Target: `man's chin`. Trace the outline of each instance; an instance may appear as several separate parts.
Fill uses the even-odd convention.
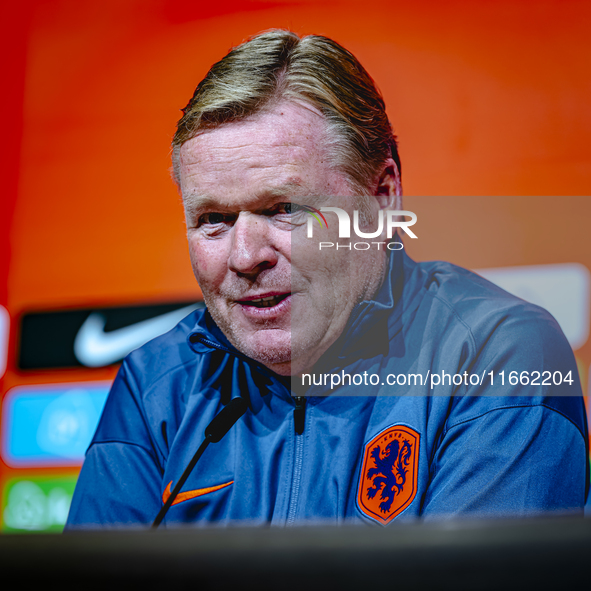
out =
[[[291,340],[291,336],[289,331],[276,330],[260,330],[253,335],[235,334],[229,336],[229,339],[237,349],[249,357],[284,376],[284,371],[278,371],[279,368],[290,367],[292,355]]]
[[[255,347],[251,350],[251,354],[247,353],[248,356],[262,363],[267,366],[291,363],[291,347],[286,348],[260,347]]]

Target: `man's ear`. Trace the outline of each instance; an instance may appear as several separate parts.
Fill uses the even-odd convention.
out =
[[[389,158],[384,164],[377,185],[375,195],[378,200],[381,209],[388,210],[402,210],[402,188],[400,176],[398,168],[393,159]]]

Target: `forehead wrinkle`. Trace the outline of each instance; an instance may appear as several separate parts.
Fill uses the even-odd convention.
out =
[[[315,114],[322,119],[321,115],[297,106],[286,104],[279,114],[269,113],[259,118],[232,123],[198,135],[181,146],[181,164],[180,177],[186,209],[196,209],[217,207],[235,211],[242,209],[264,209],[268,201],[296,201],[302,204],[314,205],[325,201],[327,195],[340,191],[340,183],[326,178],[319,184],[318,180],[325,173],[320,173],[326,162],[325,128],[317,124]]]
[[[308,197],[310,193],[309,189],[305,186],[301,179],[295,178],[278,185],[265,188],[251,196],[245,195],[243,200],[238,204],[233,203],[231,199],[227,199],[227,203],[222,199],[217,198],[204,194],[200,194],[193,191],[183,195],[183,201],[186,207],[193,209],[226,208],[229,210],[235,210],[237,206],[248,207],[252,205],[256,205],[262,207],[275,201],[279,198],[284,198],[288,200],[294,197]]]
[[[240,129],[233,128],[230,134],[223,127],[208,133],[199,135],[194,138],[190,147],[185,143],[180,149],[181,164],[188,166],[205,163],[216,164],[215,152],[221,155],[222,160],[228,157],[224,154],[232,153],[232,159],[257,159],[258,154],[253,151],[253,144],[250,140],[246,142],[238,140],[235,133]],[[314,142],[306,133],[302,136],[302,127],[286,130],[282,129],[270,131],[261,127],[251,134],[256,142],[277,150],[281,153],[285,151],[291,153],[295,160],[306,159],[310,157],[310,151],[323,151],[323,143]],[[310,127],[309,132],[312,136],[314,130]],[[206,153],[202,154],[205,148]]]
[[[305,147],[298,145],[283,145],[275,157],[270,161],[268,154],[260,154],[249,144],[234,154],[231,148],[221,150],[216,146],[208,147],[208,152],[203,154],[201,147],[194,147],[192,155],[187,153],[188,158],[181,162],[181,177],[189,180],[201,175],[205,170],[208,174],[225,175],[233,171],[236,164],[241,163],[243,174],[256,173],[260,171],[277,169],[276,161],[283,161],[282,166],[287,169],[304,165],[310,158],[311,152],[315,147]],[[285,152],[289,153],[286,157]]]
[[[288,197],[305,193],[307,189],[300,178],[294,178],[280,184],[266,188],[260,193],[263,195],[267,195],[271,197]]]
[[[268,165],[258,163],[262,158],[266,159],[267,155],[260,154],[256,144],[251,143],[240,146],[198,146],[195,152],[198,160],[194,163],[201,165],[204,161],[214,166],[218,164],[225,165],[231,157],[231,161],[251,161],[250,167],[264,167]],[[297,163],[309,159],[311,152],[318,150],[316,144],[304,145],[296,142],[288,143],[278,143],[268,142],[266,148],[272,148],[275,152],[275,158],[286,158],[290,161]],[[207,149],[209,153],[201,154],[203,147]],[[257,137],[257,143],[262,144],[262,139]],[[192,162],[187,165],[191,166]]]

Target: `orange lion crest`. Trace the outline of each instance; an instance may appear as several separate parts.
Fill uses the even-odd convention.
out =
[[[365,515],[383,524],[387,524],[410,505],[417,493],[418,457],[420,434],[407,426],[392,426],[379,434],[365,446],[365,450],[357,497],[358,506]]]

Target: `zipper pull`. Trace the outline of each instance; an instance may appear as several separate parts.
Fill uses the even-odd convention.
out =
[[[301,435],[304,431],[305,423],[305,419],[306,397],[299,396],[295,398],[294,420],[295,434]]]

